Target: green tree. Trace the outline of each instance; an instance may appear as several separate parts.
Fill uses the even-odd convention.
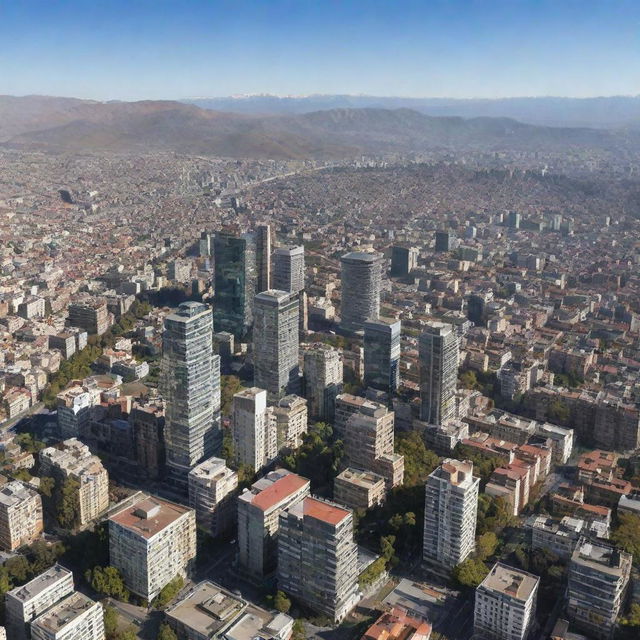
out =
[[[478,382],[476,374],[473,370],[465,370],[460,373],[459,378],[459,382],[461,387],[465,389],[473,390],[478,387]]]
[[[494,532],[489,531],[479,536],[476,541],[476,557],[483,562],[485,560],[494,554],[498,546],[499,542],[498,538]]]
[[[640,516],[633,514],[620,514],[618,525],[611,534],[610,539],[616,546],[620,547],[625,551],[632,554],[636,564],[640,559]]]
[[[153,602],[153,606],[157,608],[161,608],[165,606],[175,598],[184,586],[184,578],[178,574],[175,578],[165,585]]]
[[[114,607],[103,604],[103,617],[106,640],[118,640],[118,613]]]
[[[221,413],[226,416],[231,415],[233,396],[237,393],[242,390],[243,387],[239,378],[234,375],[221,375]]]
[[[381,554],[385,561],[388,566],[395,566],[398,562],[395,552],[396,537],[392,535],[387,536],[383,536],[380,540],[380,550]]]
[[[273,603],[274,608],[278,611],[282,613],[288,613],[292,605],[291,601],[284,592],[278,590],[274,598]]]
[[[481,560],[474,558],[468,558],[453,569],[453,576],[457,583],[462,587],[475,588],[481,583],[489,572],[486,566]]]
[[[39,490],[42,495],[47,498],[52,498],[55,488],[56,484],[54,478],[47,476],[41,476],[40,479]]]
[[[31,569],[30,564],[24,555],[19,555],[8,559],[5,564],[5,566],[12,581],[17,584],[22,584],[28,581],[31,574]]]
[[[121,574],[117,568],[109,566],[105,567],[96,566],[92,569],[87,570],[85,577],[94,590],[101,594],[112,597],[123,602],[128,602],[130,597],[130,593],[125,584]]]
[[[296,619],[294,623],[292,633],[291,640],[306,640],[306,631],[303,623],[300,619]]]
[[[177,636],[170,626],[165,622],[163,622],[160,627],[158,635],[156,640],[178,640]]]
[[[62,528],[69,529],[73,529],[78,524],[80,507],[79,502],[79,494],[80,484],[75,478],[69,476],[60,483],[59,490],[56,497],[56,511],[58,523]]]
[[[564,401],[559,398],[555,398],[549,405],[548,412],[547,412],[549,421],[557,424],[564,425],[569,422],[570,414],[569,408],[567,406]]]
[[[396,452],[404,456],[405,470],[404,484],[408,487],[420,485],[424,486],[427,477],[439,464],[439,458],[435,453],[426,448],[422,435],[419,431],[414,430],[398,434],[395,441],[395,448]]]

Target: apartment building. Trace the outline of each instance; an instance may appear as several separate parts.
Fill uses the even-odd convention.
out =
[[[233,398],[232,415],[232,436],[236,463],[250,466],[257,472],[276,458],[278,452],[277,441],[276,423],[270,419],[267,407],[267,391],[256,387],[251,387],[236,393]]]
[[[362,509],[366,510],[383,503],[386,496],[386,490],[385,479],[381,476],[369,471],[347,467],[334,480],[334,501],[355,510]]]
[[[284,448],[291,449],[296,449],[302,445],[302,436],[308,431],[308,419],[307,400],[294,394],[286,396],[277,402],[274,406],[269,408],[271,420],[275,422],[275,426],[277,441],[277,450],[280,451]]]
[[[308,401],[308,410],[311,417],[318,420],[334,421],[336,397],[342,392],[343,380],[343,366],[339,351],[324,343],[316,343],[304,351],[304,378],[305,396]]]
[[[101,604],[92,600],[80,592],[74,592],[42,614],[31,623],[31,640],[105,640],[105,633],[103,615],[103,608]]]
[[[3,550],[11,552],[24,545],[30,544],[39,538],[43,531],[43,513],[41,497],[37,491],[19,481],[15,480],[7,483],[0,490],[0,546]]]

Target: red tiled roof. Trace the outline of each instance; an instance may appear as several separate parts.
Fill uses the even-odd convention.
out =
[[[271,485],[256,495],[250,503],[263,511],[266,511],[276,505],[287,497],[303,488],[309,481],[301,476],[291,473],[277,480]]]
[[[350,513],[347,510],[334,506],[313,498],[306,498],[303,505],[303,514],[328,523],[334,525],[338,524]]]

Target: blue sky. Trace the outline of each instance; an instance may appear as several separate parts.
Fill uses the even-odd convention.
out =
[[[587,96],[640,93],[640,0],[125,0],[0,0],[0,94],[23,95],[33,93],[103,99],[179,98],[254,93],[292,94],[337,93],[426,97]]]

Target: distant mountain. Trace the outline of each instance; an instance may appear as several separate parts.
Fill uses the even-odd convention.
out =
[[[337,158],[364,152],[417,152],[436,149],[457,151],[474,150],[494,151],[507,150],[547,150],[640,148],[640,132],[622,132],[581,128],[553,128],[530,125],[506,118],[490,118],[432,117],[411,109],[343,108],[294,115],[254,116],[203,109],[196,106],[172,101],[113,102],[105,103],[58,98],[27,97],[23,98],[0,97],[0,140],[10,147],[46,149],[53,151],[75,151],[106,150],[116,152],[166,150],[184,153],[233,157],[290,158],[318,157]]]
[[[386,109],[409,108],[431,116],[455,116],[467,118],[484,117],[512,118],[526,123],[549,126],[607,128],[640,126],[640,96],[620,96],[587,98],[533,97],[489,99],[410,98],[339,95],[315,95],[295,97],[282,97],[267,95],[187,99],[181,101],[209,109],[248,114],[296,114],[343,108],[381,108]]]

